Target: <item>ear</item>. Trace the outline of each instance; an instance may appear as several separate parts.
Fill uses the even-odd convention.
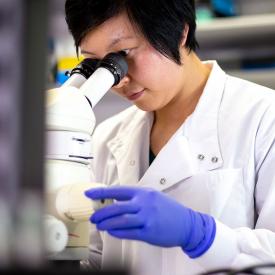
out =
[[[181,47],[185,47],[185,46],[187,39],[189,31],[189,25],[187,24],[185,24],[184,31],[183,29],[181,44],[180,43]]]

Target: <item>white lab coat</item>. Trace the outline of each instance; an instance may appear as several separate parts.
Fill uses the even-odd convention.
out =
[[[149,167],[149,138],[153,117],[152,113],[143,112],[134,106],[102,123],[95,132],[93,138],[94,159],[93,164],[94,180],[108,185],[127,185],[154,188],[165,193],[182,204],[196,210],[212,215],[217,223],[216,237],[210,249],[199,258],[191,259],[178,247],[162,248],[141,242],[115,239],[106,233],[98,233],[93,225],[91,225],[91,240],[89,260],[81,262],[83,267],[88,265],[95,269],[99,267],[120,266],[130,268],[134,275],[190,275],[220,267],[238,267],[265,261],[275,261],[275,91],[228,75],[214,62],[210,62],[213,66],[206,86],[195,110],[159,153],[153,163]]]

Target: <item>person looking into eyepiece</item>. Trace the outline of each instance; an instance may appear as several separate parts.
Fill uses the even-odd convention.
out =
[[[274,220],[275,200],[275,93],[270,89],[226,74],[215,61],[201,61],[197,54],[195,5],[193,0],[67,0],[65,7],[68,27],[74,39],[76,48],[84,57],[99,59],[112,52],[124,52],[129,67],[127,75],[113,88],[114,92],[132,102],[133,106],[100,124],[93,135],[93,144],[92,181],[105,183],[107,188],[88,189],[85,194],[93,200],[114,199],[114,203],[95,212],[91,218],[89,259],[82,262],[82,268],[103,269],[114,265],[132,270],[133,274],[148,275],[190,275],[221,267],[237,267],[259,262],[275,261],[275,224]]]

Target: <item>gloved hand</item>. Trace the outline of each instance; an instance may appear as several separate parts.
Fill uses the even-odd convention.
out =
[[[177,202],[161,192],[146,188],[115,186],[117,187],[99,188],[94,188],[86,191],[85,195],[93,200],[112,199],[116,200],[113,204],[105,207],[97,211],[91,216],[90,221],[96,224],[98,230],[105,230],[111,235],[118,238],[125,239],[140,240],[155,245],[163,247],[171,247],[180,246],[190,257],[194,258],[203,254],[211,245],[214,239],[216,230],[215,221],[211,216],[194,211]]]

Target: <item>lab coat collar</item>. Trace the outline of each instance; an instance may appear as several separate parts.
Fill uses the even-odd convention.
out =
[[[218,127],[220,107],[225,87],[226,79],[227,77],[225,73],[215,61],[208,61],[203,63],[213,67],[203,92],[195,109],[188,122],[186,134],[193,152],[196,156],[198,169],[203,171],[217,169],[223,165],[223,161],[220,147]]]
[[[190,177],[201,170],[212,170],[220,167],[223,163],[219,146],[218,133],[218,114],[226,79],[226,75],[221,69],[216,62],[206,62],[213,67],[201,97],[194,112],[172,137],[166,145],[159,153],[153,163],[149,167],[149,140],[151,128],[153,121],[153,114],[137,110],[135,115],[124,130],[120,131],[116,137],[109,141],[108,146],[116,160],[119,180],[121,185],[129,185],[138,184],[144,186],[153,186],[161,191],[170,187],[176,183]]]

